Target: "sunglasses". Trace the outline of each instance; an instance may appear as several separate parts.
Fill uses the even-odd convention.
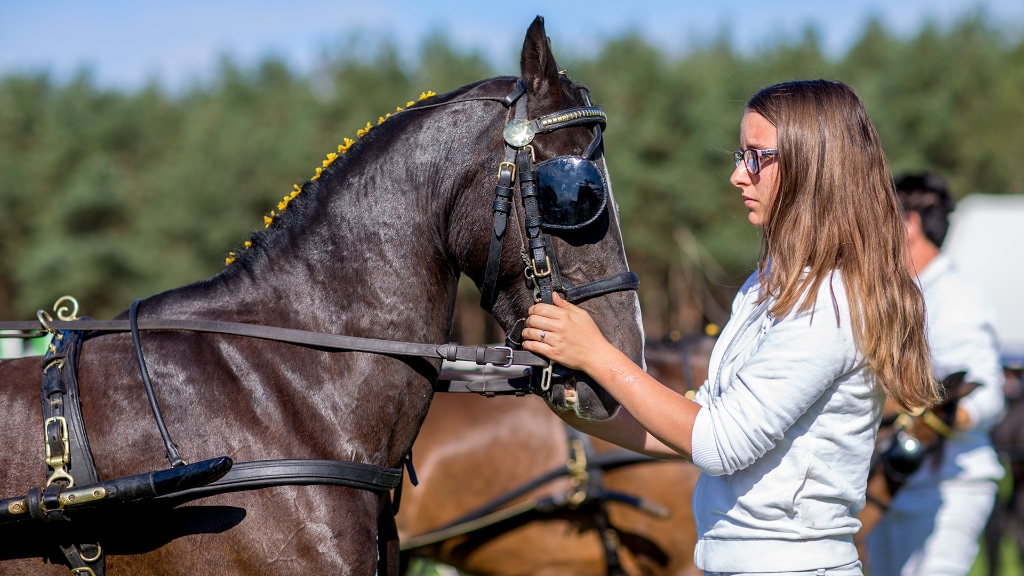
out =
[[[603,174],[595,162],[583,157],[571,156],[561,156],[535,164],[539,193],[538,202],[544,228],[569,230],[582,228],[595,221],[605,209],[607,202],[606,187]]]
[[[737,150],[733,152],[735,166],[737,167],[742,163],[744,163],[748,172],[752,175],[756,175],[760,172],[761,164],[761,159],[778,155],[778,149],[773,148],[761,150],[751,148],[743,150]]]

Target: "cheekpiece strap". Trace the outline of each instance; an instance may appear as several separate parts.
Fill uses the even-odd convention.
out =
[[[498,179],[495,189],[495,199],[492,204],[494,218],[486,268],[481,288],[481,308],[490,313],[497,298],[497,287],[503,250],[504,236],[507,229],[508,216],[511,212],[516,178],[516,149],[505,143],[504,157],[498,168]],[[515,106],[514,118],[519,119],[526,119],[528,102],[524,82],[518,78],[516,87],[501,103],[507,107]]]

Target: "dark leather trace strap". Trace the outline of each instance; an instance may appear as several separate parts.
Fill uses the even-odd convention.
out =
[[[187,501],[218,494],[287,485],[331,485],[344,486],[381,493],[395,489],[402,481],[402,468],[390,468],[362,463],[332,460],[287,459],[235,463],[229,472],[219,479],[209,484],[157,498]]]
[[[392,341],[241,323],[205,320],[141,319],[138,323],[138,330],[175,330],[235,335],[275,341],[331,351],[350,351],[440,359],[448,357],[449,344],[441,345]],[[128,320],[77,320],[73,321],[53,321],[48,324],[56,330],[80,330],[86,332],[129,332],[130,328]],[[501,365],[507,364],[510,356],[512,365],[547,367],[548,361],[542,357],[527,351],[517,350],[510,352],[504,348],[489,347],[485,354],[486,362]],[[39,326],[38,322],[24,321],[20,322],[0,322],[0,330],[36,330]],[[476,346],[456,346],[456,360],[476,361]],[[96,334],[87,334],[90,338]]]

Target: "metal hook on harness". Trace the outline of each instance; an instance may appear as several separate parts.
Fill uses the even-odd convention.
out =
[[[548,391],[551,385],[553,370],[554,363],[550,361],[547,367],[545,367],[541,374],[541,382],[540,386],[542,391]]]
[[[48,322],[53,321],[52,316],[44,310],[40,309],[41,310],[37,310],[36,316],[41,325],[42,329],[47,333],[52,334],[57,334],[57,331],[49,326]]]

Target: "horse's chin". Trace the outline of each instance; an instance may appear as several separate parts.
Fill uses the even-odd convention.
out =
[[[587,420],[605,420],[615,416],[620,406],[617,401],[586,374],[578,371],[568,371],[562,378],[555,378],[548,393],[541,395],[552,410],[559,413],[572,412],[578,417]]]

